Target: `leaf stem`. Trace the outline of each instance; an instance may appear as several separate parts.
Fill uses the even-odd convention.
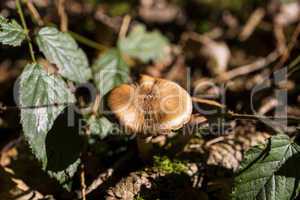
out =
[[[26,23],[23,12],[20,2],[20,0],[16,0],[16,5],[19,16],[20,17],[23,28],[25,30],[26,38],[27,39],[29,48],[30,54],[32,61],[36,63],[36,60],[33,49],[33,45],[32,45],[30,36],[29,35],[29,30]]]
[[[103,51],[105,51],[109,48],[107,47],[106,46],[93,41],[77,33],[70,31],[67,32],[74,38],[74,39],[83,44],[85,44],[85,45],[98,50]]]

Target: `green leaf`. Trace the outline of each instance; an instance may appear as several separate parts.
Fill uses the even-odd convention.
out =
[[[2,16],[0,16],[0,42],[5,45],[18,46],[20,46],[23,41],[26,37],[26,33],[24,29],[14,20],[11,20],[10,22]]]
[[[129,73],[129,68],[125,61],[123,59],[121,55],[118,50],[114,49],[112,49],[100,57],[94,64],[92,68],[93,68],[94,74],[94,79],[97,87],[101,94],[101,96],[103,96],[108,93],[111,89],[119,85],[128,81]]]
[[[93,116],[92,116],[88,119],[87,124],[89,125],[89,129],[90,129],[92,135],[96,135],[97,136],[101,139],[105,138],[109,133],[112,130],[113,126],[113,125],[107,118],[103,117],[97,118]]]
[[[54,148],[57,150],[59,146],[58,142],[64,141],[63,148],[64,146],[66,152],[70,151],[75,152],[71,149],[67,149],[68,143],[71,144],[70,139],[71,137],[73,142],[75,137],[71,136],[66,140],[59,139],[54,142],[53,136],[58,135],[54,133],[48,134],[49,131],[53,131],[54,122],[66,107],[67,104],[71,104],[75,102],[75,98],[71,92],[68,89],[64,81],[60,78],[54,75],[47,74],[39,64],[31,64],[26,66],[21,76],[20,87],[20,104],[22,108],[21,111],[21,121],[25,137],[31,148],[33,153],[36,157],[42,163],[43,169],[51,170],[53,174],[62,177],[62,173],[68,172],[68,174],[73,174],[67,171],[69,167],[74,168],[73,163],[77,162],[78,157],[74,156],[72,157],[73,161],[63,165],[63,167],[58,168],[53,167],[53,163],[57,164],[61,162],[53,161],[55,155],[53,152],[49,153],[50,150]],[[58,134],[61,135],[68,134],[68,132],[57,129]],[[64,158],[64,162],[66,162],[68,156],[62,157],[61,154],[56,157]]]
[[[147,32],[145,27],[142,25],[137,25],[129,34],[127,38],[120,39],[118,43],[118,46],[122,53],[126,54],[135,58],[139,59],[144,62],[147,62],[151,60],[154,61],[162,59],[166,54],[166,50],[169,44],[167,38],[164,37],[160,32],[156,31],[151,32]]]
[[[57,65],[60,74],[64,77],[72,81],[82,83],[87,82],[91,77],[91,72],[87,58],[84,52],[78,46],[74,39],[67,33],[60,32],[56,28],[52,27],[45,27],[40,30],[37,37],[37,42],[40,49],[48,60],[52,63]]]
[[[300,173],[297,167],[300,162],[300,146],[290,141],[289,137],[285,135],[278,135],[271,138],[268,145],[255,147],[251,149],[246,153],[245,158],[242,162],[239,174],[235,177],[234,182],[233,199],[251,200],[255,199],[262,200],[269,199],[288,200],[292,199],[297,195],[299,188],[299,181]]]

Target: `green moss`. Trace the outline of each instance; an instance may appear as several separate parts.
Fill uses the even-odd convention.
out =
[[[178,160],[171,160],[166,156],[161,157],[157,156],[154,156],[154,167],[158,169],[160,171],[167,173],[176,173],[178,174],[183,173],[187,171],[187,169],[186,165],[182,162]]]
[[[133,199],[135,200],[145,200],[142,196],[138,195],[138,196]]]
[[[110,8],[109,12],[111,16],[118,16],[123,15],[127,13],[129,13],[129,12],[131,8],[129,3],[127,2],[120,2],[118,3],[112,4]]]

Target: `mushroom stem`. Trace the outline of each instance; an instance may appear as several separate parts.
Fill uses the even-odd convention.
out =
[[[148,162],[152,160],[152,157],[154,153],[154,145],[149,137],[146,137],[138,135],[137,138],[137,146],[140,158],[145,162]]]

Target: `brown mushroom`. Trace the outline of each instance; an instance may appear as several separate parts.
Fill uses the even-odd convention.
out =
[[[156,135],[170,132],[171,130],[175,130],[180,128],[189,121],[192,113],[192,100],[189,94],[184,89],[174,82],[163,79],[151,77],[146,75],[142,75],[139,84],[124,84],[113,89],[108,98],[108,105],[118,119],[121,125],[130,130],[130,132],[148,135]]]

